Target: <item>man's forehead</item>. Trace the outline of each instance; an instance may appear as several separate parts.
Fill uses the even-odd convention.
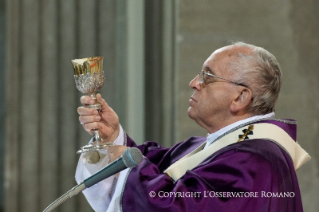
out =
[[[251,55],[252,51],[253,50],[249,47],[245,46],[225,46],[214,51],[206,60],[203,65],[203,69],[205,69],[208,71],[212,71],[213,73],[214,66],[219,66],[224,65],[236,55],[239,53],[248,54],[246,55]]]
[[[226,56],[227,51],[226,47],[224,47],[219,49],[218,49],[213,52],[206,60],[203,65],[203,70],[208,71],[206,72],[210,72],[213,74],[217,74],[213,71],[216,69],[221,68],[220,66],[228,59]]]

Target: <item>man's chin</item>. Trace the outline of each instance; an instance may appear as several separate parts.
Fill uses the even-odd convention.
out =
[[[189,107],[187,112],[189,117],[192,119],[196,118],[195,117],[195,115],[192,107]]]

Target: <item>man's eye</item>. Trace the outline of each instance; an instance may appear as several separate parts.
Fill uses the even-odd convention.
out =
[[[215,81],[214,77],[213,77],[206,75],[205,76],[205,81],[206,83],[210,83]]]

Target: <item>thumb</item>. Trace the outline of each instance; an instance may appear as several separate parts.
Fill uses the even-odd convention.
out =
[[[101,110],[104,111],[108,111],[110,109],[108,105],[104,99],[102,98],[101,94],[98,93],[96,96],[96,98],[97,102],[101,104]]]

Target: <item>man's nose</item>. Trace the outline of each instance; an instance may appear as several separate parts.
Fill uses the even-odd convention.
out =
[[[198,74],[197,76],[190,81],[189,86],[190,88],[200,90],[201,89],[201,85]]]

